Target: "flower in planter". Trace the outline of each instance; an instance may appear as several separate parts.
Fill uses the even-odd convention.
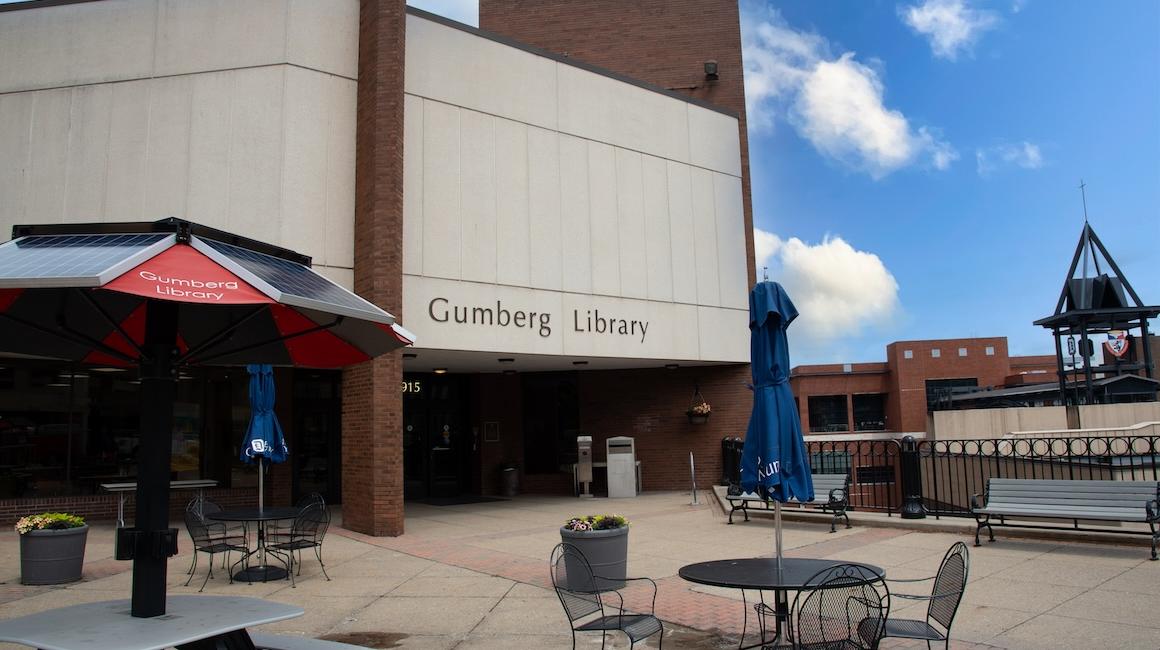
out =
[[[62,529],[77,528],[85,525],[84,518],[66,513],[42,513],[40,514],[26,516],[19,519],[15,526],[16,531],[22,535],[35,530],[49,529],[56,530]]]
[[[689,414],[699,416],[706,416],[710,414],[711,410],[711,406],[706,402],[702,401],[701,403],[691,406],[688,412]]]
[[[629,522],[626,518],[620,515],[611,514],[613,515],[590,515],[583,517],[574,517],[564,524],[565,529],[576,532],[580,532],[594,530],[606,530],[619,528],[628,526]]]

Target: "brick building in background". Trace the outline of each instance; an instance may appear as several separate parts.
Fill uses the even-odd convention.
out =
[[[1006,337],[893,342],[886,347],[886,362],[797,366],[792,370],[790,383],[797,400],[804,431],[814,434],[888,432],[894,434],[927,431],[927,414],[931,407],[953,394],[973,389],[999,388],[1057,381],[1055,359],[1053,355],[1009,356]]]

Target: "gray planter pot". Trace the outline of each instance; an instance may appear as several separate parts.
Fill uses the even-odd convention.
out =
[[[561,528],[560,532],[562,541],[578,548],[588,561],[596,578],[595,590],[600,591],[622,588],[625,583],[629,526],[615,529],[577,532]],[[566,560],[566,567],[568,575],[568,589],[575,591],[593,591],[593,585],[586,580],[584,569],[572,560]]]
[[[73,582],[81,579],[85,548],[89,527],[85,525],[77,528],[54,530],[34,530],[20,536],[21,583],[27,585],[46,585]]]

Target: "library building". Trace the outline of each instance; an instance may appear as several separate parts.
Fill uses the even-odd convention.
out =
[[[328,363],[275,367],[276,412],[286,434],[289,457],[264,478],[266,503],[289,504],[314,491],[343,506],[344,527],[374,535],[402,535],[408,503],[463,503],[518,494],[574,494],[579,438],[590,437],[595,470],[590,491],[607,495],[607,448],[632,455],[637,491],[689,489],[691,457],[701,486],[721,477],[721,438],[743,435],[751,407],[747,292],[755,276],[738,3],[721,0],[654,3],[480,0],[478,29],[389,0],[194,2],[162,0],[31,0],[0,8],[0,242],[16,238],[20,227],[99,223],[101,233],[170,218],[296,252],[317,273],[393,314],[415,344],[340,371]],[[65,362],[33,350],[0,356],[0,514],[6,521],[35,510],[66,510],[99,519],[115,519],[120,498],[101,486],[135,480],[141,428],[138,373],[116,364]],[[212,481],[205,495],[232,506],[256,502],[258,476],[238,457],[250,415],[248,370],[238,362],[181,366],[172,439],[172,480]],[[174,513],[192,495],[173,492]]]

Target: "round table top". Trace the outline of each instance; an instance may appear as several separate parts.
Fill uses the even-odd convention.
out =
[[[266,521],[292,519],[296,518],[300,512],[300,508],[292,507],[268,507],[263,509],[251,508],[225,510],[206,514],[206,518],[217,521]]]
[[[720,560],[691,564],[680,568],[678,576],[691,582],[719,587],[762,590],[789,589],[799,589],[809,586],[810,579],[823,570],[840,565],[853,563],[841,560],[796,558],[783,558],[781,571],[777,570],[775,558],[745,558]],[[885,572],[880,566],[858,563],[880,579],[885,579]]]

